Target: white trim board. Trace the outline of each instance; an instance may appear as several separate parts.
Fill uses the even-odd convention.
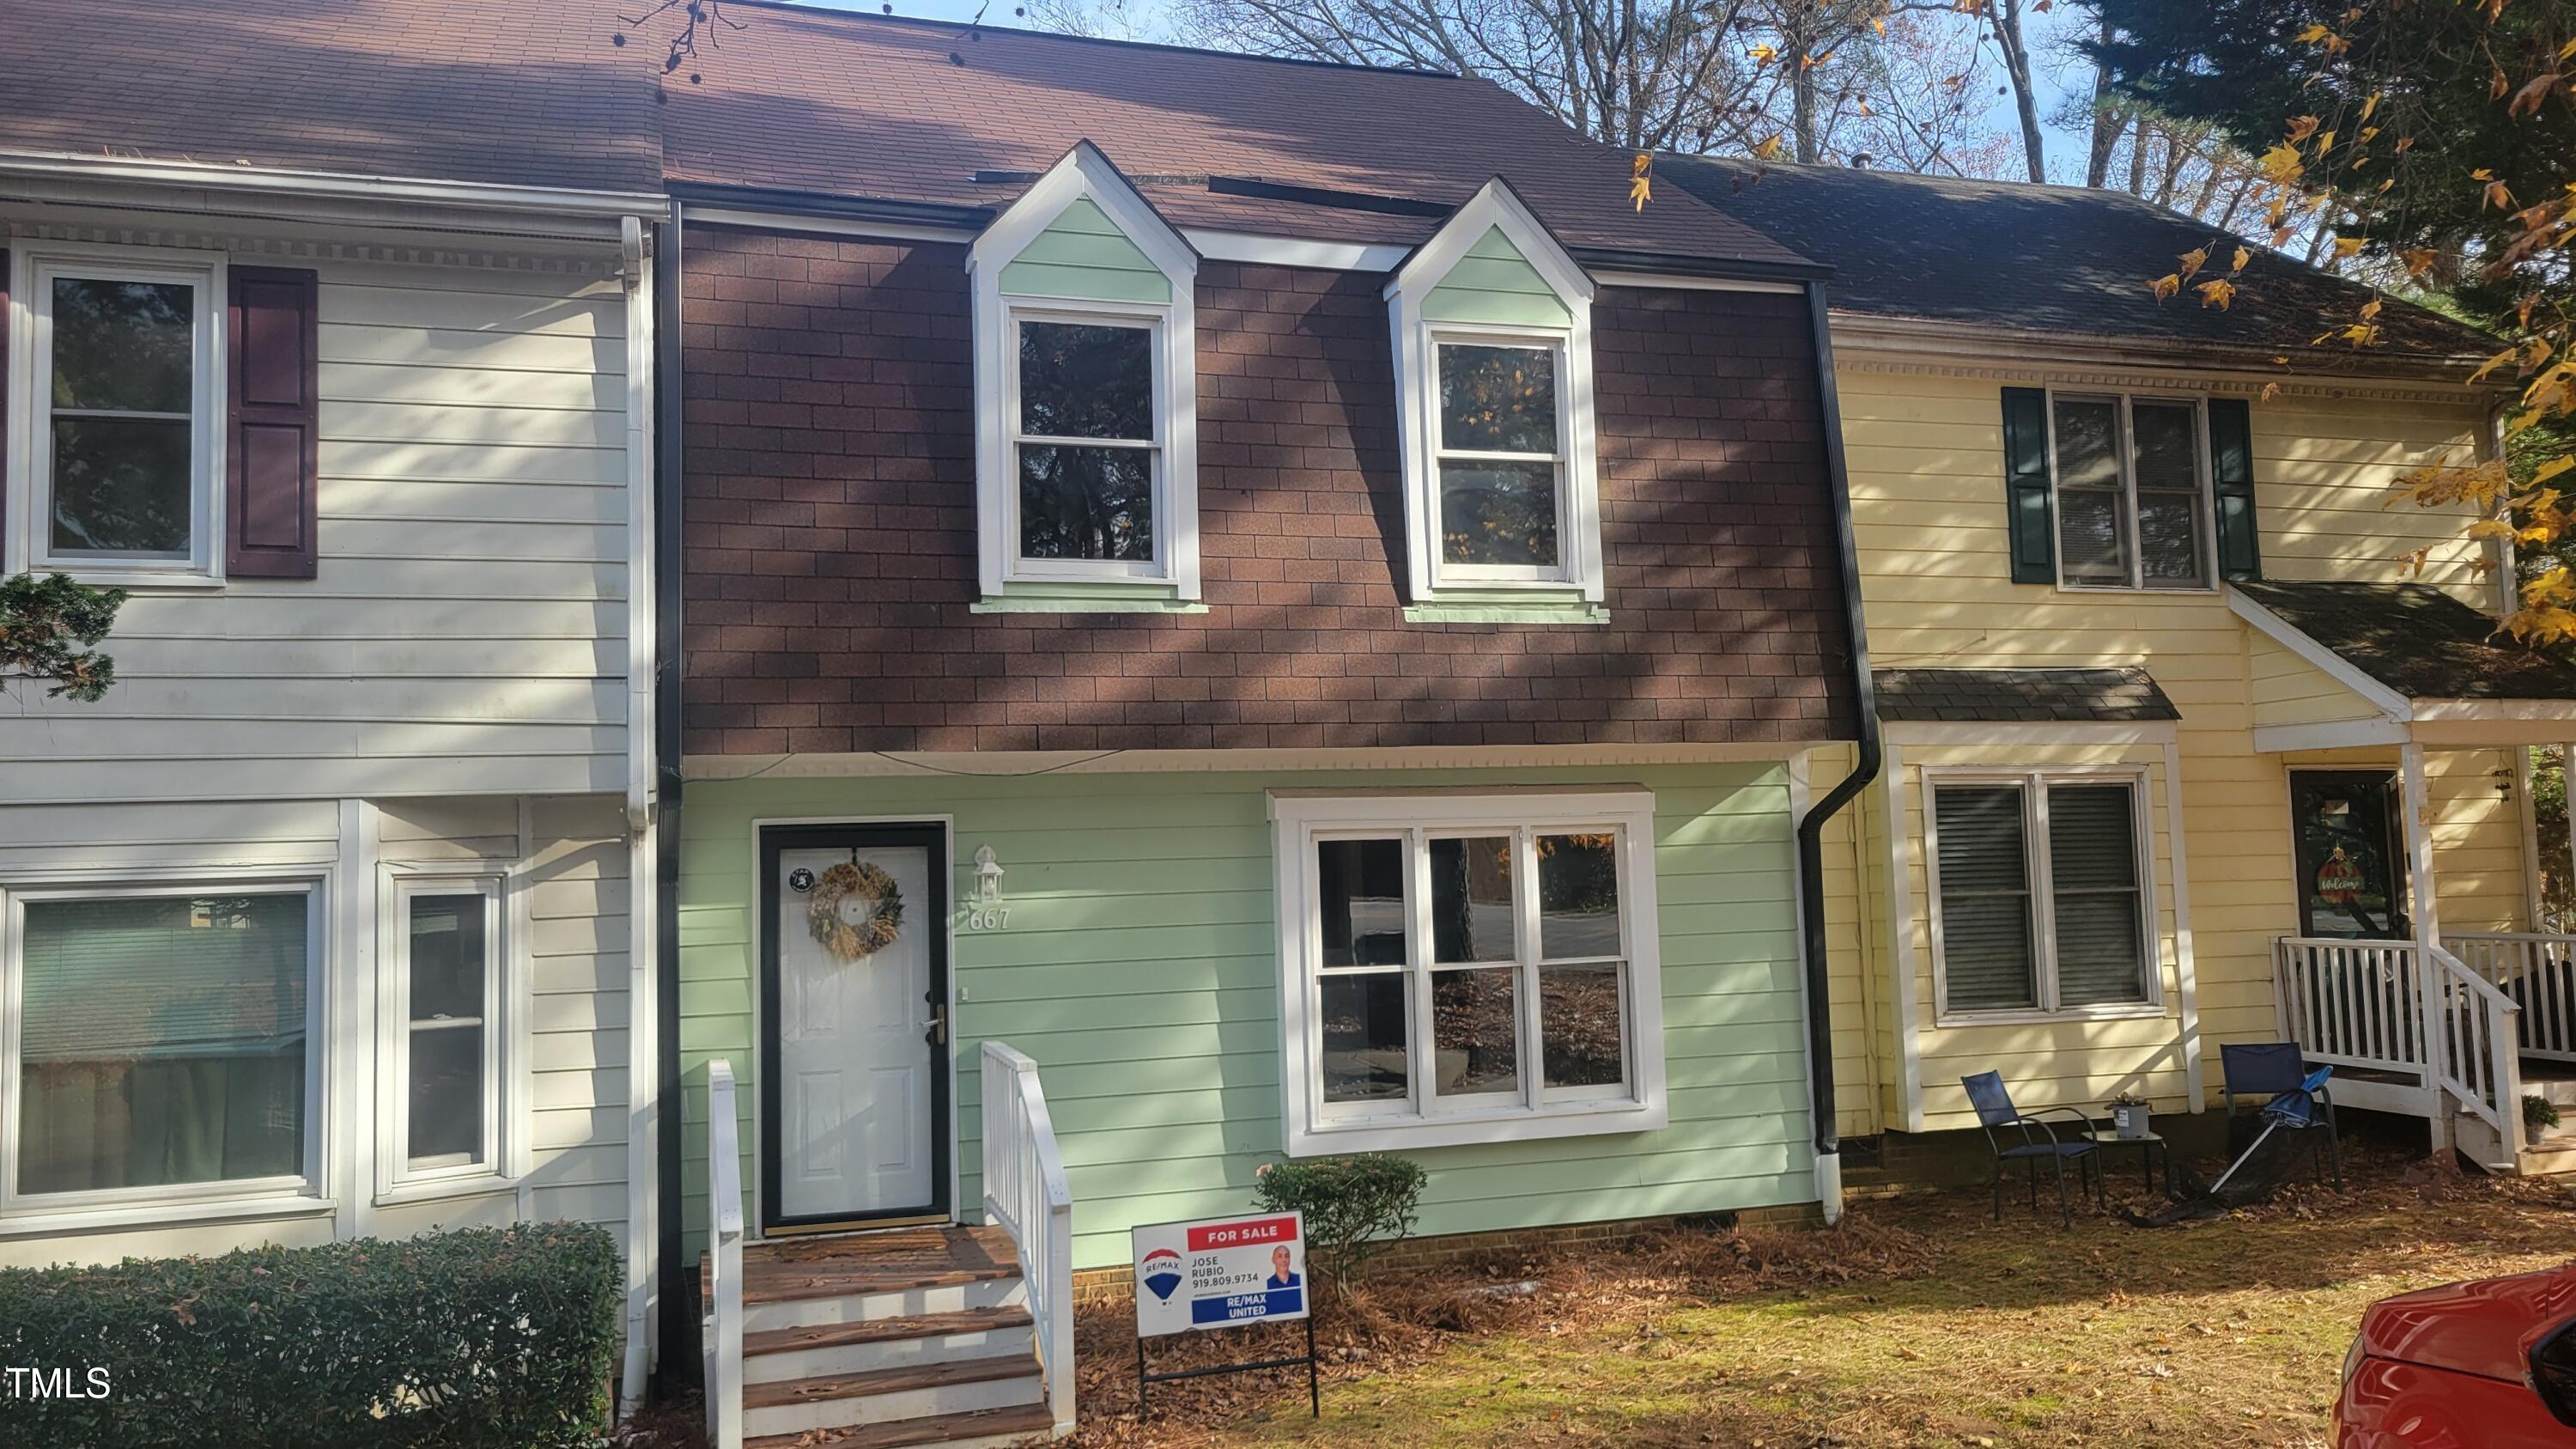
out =
[[[1882,724],[1883,739],[1890,744],[1929,746],[2011,746],[2172,744],[2178,738],[2175,720],[2124,722],[2052,721],[1889,721]]]
[[[857,778],[953,775],[1002,778],[1048,774],[1205,773],[1444,768],[1541,768],[1612,765],[1763,764],[1784,762],[1807,749],[1850,741],[1811,740],[1728,744],[1642,745],[1638,744],[1318,748],[1308,749],[1121,749],[1086,751],[917,751],[688,756],[682,763],[684,777],[695,782],[763,778]]]

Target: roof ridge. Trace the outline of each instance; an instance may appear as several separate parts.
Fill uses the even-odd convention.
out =
[[[722,0],[726,7],[791,14],[803,17],[963,32],[987,32],[1053,42],[1204,56],[1230,60],[1442,80],[1462,80],[1456,72],[1417,67],[1385,65],[1288,56],[1275,56],[1166,42],[1087,36],[980,20],[960,21],[849,9],[790,0]]]

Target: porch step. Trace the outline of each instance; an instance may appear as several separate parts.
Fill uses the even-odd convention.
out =
[[[809,1434],[775,1435],[745,1439],[745,1449],[907,1449],[911,1446],[944,1446],[948,1449],[1002,1449],[1051,1433],[1052,1411],[1042,1403],[1038,1405],[960,1413],[893,1423],[867,1424]]]
[[[2576,1135],[2562,1130],[2522,1148],[2518,1155],[2518,1173],[2523,1176],[2553,1176],[2576,1173]]]
[[[1015,1304],[854,1322],[814,1324],[745,1333],[745,1382],[756,1383],[860,1372],[917,1363],[1007,1356],[1035,1357],[1033,1319],[1026,1307]]]
[[[745,1437],[802,1434],[822,1430],[920,1420],[973,1412],[1044,1405],[1040,1368],[1033,1355],[918,1363],[869,1371],[744,1385],[743,1396]]]

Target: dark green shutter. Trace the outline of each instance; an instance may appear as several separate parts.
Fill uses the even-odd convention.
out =
[[[2047,397],[2043,389],[2005,388],[2002,399],[2012,580],[2017,583],[2053,584],[2056,578],[2047,434]]]
[[[2208,405],[2218,560],[2221,577],[2230,580],[2253,580],[2261,577],[2251,455],[2249,403],[2242,399],[2214,399]]]

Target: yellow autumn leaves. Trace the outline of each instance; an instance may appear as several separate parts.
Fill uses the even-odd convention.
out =
[[[2234,278],[2242,274],[2252,259],[2250,248],[2240,245],[2234,248],[2227,276],[2207,279],[2194,285],[2193,290],[2200,296],[2203,307],[2229,308],[2238,291]],[[2212,243],[2178,255],[2179,269],[2149,283],[2153,294],[2159,301],[2173,296],[2208,264]]]

